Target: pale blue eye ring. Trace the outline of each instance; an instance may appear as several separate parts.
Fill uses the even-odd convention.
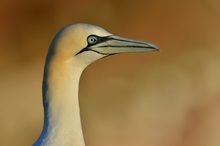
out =
[[[87,40],[89,44],[94,44],[98,42],[98,37],[97,37],[93,35],[92,35],[88,37]]]

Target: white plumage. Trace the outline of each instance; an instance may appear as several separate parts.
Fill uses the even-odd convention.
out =
[[[139,52],[154,51],[159,49],[154,45],[146,42],[127,39],[113,35],[112,34],[97,26],[86,24],[74,24],[64,28],[57,33],[49,48],[45,66],[43,85],[44,122],[44,126],[41,134],[33,146],[85,146],[81,125],[80,116],[80,112],[78,96],[79,81],[82,71],[91,63],[106,56],[127,52]]]

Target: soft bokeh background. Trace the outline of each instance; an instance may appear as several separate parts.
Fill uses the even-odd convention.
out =
[[[80,86],[80,100],[83,125],[87,146],[220,146],[220,140],[220,23],[220,1],[216,0],[165,0],[105,0],[82,0],[78,1],[70,0],[55,0],[51,1],[39,0],[32,1],[26,0],[0,0],[0,7],[0,126],[0,146],[30,146],[38,136],[41,130],[43,122],[43,113],[41,95],[41,88],[44,60],[50,42],[56,31],[65,25],[78,22],[85,22],[100,25],[115,34],[136,39],[148,40],[160,46],[162,51],[142,54],[130,54],[118,55],[98,61],[86,69],[82,76]]]

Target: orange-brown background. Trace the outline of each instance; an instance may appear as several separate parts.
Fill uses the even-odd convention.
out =
[[[100,25],[115,34],[136,39],[148,40],[160,46],[161,51],[143,54],[132,54],[118,55],[100,60],[86,69],[82,76],[80,86],[80,100],[82,119],[86,142],[88,146],[220,146],[220,140],[220,23],[220,2],[216,0],[165,0],[105,0],[82,0],[78,1],[70,0],[55,0],[51,1],[39,0],[0,0],[0,146],[30,146],[38,136],[42,128],[43,114],[41,99],[41,87],[44,59],[50,42],[56,31],[65,25],[78,22],[85,22]]]

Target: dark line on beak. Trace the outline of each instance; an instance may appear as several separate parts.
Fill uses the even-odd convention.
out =
[[[82,50],[76,54],[76,55],[86,51],[92,51],[98,54],[103,55],[107,55],[107,56],[116,54],[118,53],[102,53],[98,51],[90,49],[86,49],[85,51],[84,49]]]
[[[157,50],[158,49],[152,46],[117,46],[109,45],[105,45],[103,46],[98,46],[99,48],[104,47],[108,48],[106,47],[116,48],[123,48],[123,47],[127,48],[131,47],[132,48],[148,48]],[[146,44],[145,43],[145,45],[146,45]]]
[[[109,39],[107,40],[115,40],[125,42],[135,43],[140,44],[146,45],[146,43],[141,42],[133,40],[127,40],[116,38],[109,36]]]
[[[98,51],[90,49],[90,50],[87,51],[92,51],[99,54],[104,55],[110,55],[106,53],[102,53]]]
[[[89,44],[88,42],[88,45],[83,49],[79,51],[76,55],[77,55],[85,51],[91,51],[95,52],[99,54],[106,55],[113,55],[118,53],[106,54],[108,53],[102,53],[98,51],[90,49],[91,46],[96,45],[100,43],[112,40],[120,41],[122,42],[135,43],[137,44],[137,47],[136,45],[119,46],[115,45],[116,46],[110,45],[96,46],[100,48],[100,47],[104,47],[108,48],[106,47],[119,48],[123,48],[123,47],[127,48],[131,47],[132,48],[146,48],[151,49],[156,51],[160,50],[159,49],[153,46],[149,45],[146,43],[133,40],[129,40],[117,38],[114,37],[114,35],[109,35],[111,36],[105,36],[103,37],[95,36],[98,37],[98,42],[94,44]],[[138,45],[141,45],[143,46],[139,46]]]

